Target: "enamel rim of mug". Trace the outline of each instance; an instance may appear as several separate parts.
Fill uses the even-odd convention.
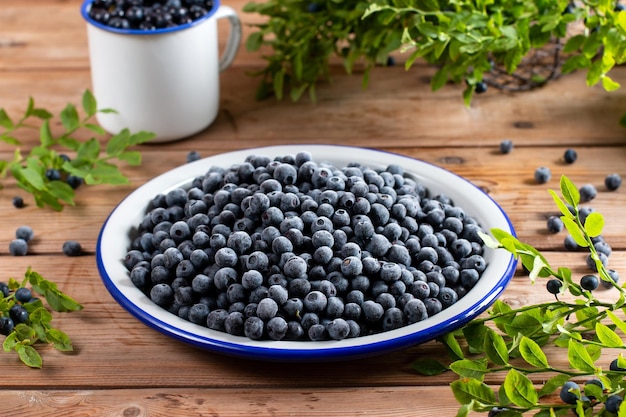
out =
[[[91,18],[89,14],[93,0],[85,0],[81,8],[81,13],[84,19],[90,24],[103,30],[114,33],[129,35],[151,35],[164,34],[183,30],[200,24],[214,15],[220,6],[220,0],[213,0],[214,2],[213,8],[205,15],[200,18],[188,23],[172,27],[155,29],[153,30],[129,29],[122,29],[116,28],[106,25]]]

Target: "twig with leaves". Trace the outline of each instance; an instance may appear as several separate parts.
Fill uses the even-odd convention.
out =
[[[608,370],[598,365],[604,348],[626,349],[622,336],[626,333],[626,322],[622,317],[626,302],[626,290],[617,283],[618,275],[604,265],[593,244],[594,238],[600,237],[604,226],[604,218],[599,212],[593,212],[583,219],[580,214],[580,196],[578,188],[564,175],[560,182],[561,196],[550,190],[567,230],[581,247],[587,248],[599,277],[604,286],[616,289],[618,296],[613,302],[600,301],[588,287],[575,282],[571,269],[565,267],[553,268],[539,251],[508,233],[498,229],[491,230],[492,236],[482,234],[486,246],[507,250],[518,258],[529,272],[530,280],[547,279],[555,289],[555,301],[514,309],[498,299],[485,315],[472,321],[460,329],[441,338],[451,356],[451,362],[447,364],[431,359],[421,359],[413,362],[413,368],[422,374],[434,375],[450,370],[460,377],[451,384],[453,394],[461,406],[457,416],[467,416],[471,411],[486,412],[491,416],[506,417],[528,415],[547,417],[567,415],[586,416],[626,416],[626,406],[621,406],[626,386],[626,359],[620,355],[612,361]],[[565,350],[570,368],[564,369],[553,366],[541,348],[549,343]],[[503,375],[504,381],[496,391],[484,382],[487,374]],[[536,388],[537,381],[530,378],[534,375],[540,375],[548,379],[540,388]],[[545,402],[548,396],[559,390],[560,401]],[[589,381],[582,386],[572,380],[585,378]],[[566,293],[574,301],[565,301]]]
[[[41,368],[43,364],[43,359],[35,347],[38,342],[47,343],[59,350],[67,352],[73,350],[72,342],[67,334],[51,325],[53,317],[50,311],[46,308],[41,299],[34,295],[33,292],[44,298],[51,309],[58,312],[67,312],[81,310],[82,305],[58,289],[57,285],[51,281],[45,279],[38,273],[28,267],[24,278],[21,282],[11,278],[8,283],[2,283],[0,287],[2,298],[0,298],[0,333],[6,335],[2,346],[5,352],[15,351],[23,363],[32,368]]]
[[[81,118],[75,105],[69,103],[60,113],[61,126],[65,129],[58,137],[54,135],[51,128],[52,115],[48,110],[36,107],[34,100],[30,98],[25,112],[19,119],[13,120],[2,107],[0,110],[0,127],[5,128],[0,133],[0,141],[17,146],[11,160],[0,160],[0,180],[12,175],[19,187],[32,194],[38,207],[48,206],[56,210],[62,210],[65,204],[74,205],[75,189],[79,184],[125,184],[129,182],[113,161],[124,161],[133,167],[141,163],[141,153],[128,148],[148,141],[154,137],[154,133],[142,131],[132,134],[126,129],[108,139],[103,149],[101,144],[106,133],[102,127],[91,122],[96,113],[114,113],[115,109],[98,109],[96,100],[90,91],[86,90],[82,97],[82,109],[85,115]],[[19,148],[23,144],[16,136],[23,129],[39,129],[39,144],[26,153]],[[85,130],[97,135],[85,141],[75,139],[75,133]],[[75,155],[71,158],[63,152],[70,152]],[[34,120],[40,124],[31,124]]]

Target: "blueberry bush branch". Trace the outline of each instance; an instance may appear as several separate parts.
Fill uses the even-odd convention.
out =
[[[86,90],[82,97],[82,108],[84,116],[80,116],[76,106],[70,103],[60,113],[59,117],[64,131],[58,136],[54,135],[51,128],[52,114],[45,109],[36,107],[33,98],[30,98],[25,113],[18,119],[14,120],[0,107],[0,141],[17,147],[11,160],[0,160],[0,180],[5,179],[10,173],[19,187],[32,194],[38,207],[48,206],[56,210],[62,210],[65,204],[74,205],[75,189],[82,184],[126,184],[128,180],[113,161],[124,161],[130,165],[138,165],[142,162],[140,152],[127,149],[132,146],[146,142],[154,137],[153,133],[143,131],[132,134],[126,129],[110,137],[103,148],[100,141],[105,135],[105,131],[98,125],[90,122],[97,112],[111,113],[116,111],[109,109],[98,109],[96,100],[90,91]],[[39,144],[26,153],[22,152],[17,134],[24,129],[35,129],[39,131]],[[74,134],[84,130],[96,135],[85,141],[75,139]],[[64,152],[69,152],[75,155],[72,159]]]
[[[36,294],[45,299],[50,309],[57,312],[68,312],[80,310],[84,307],[58,289],[56,284],[43,278],[40,274],[28,268],[22,281],[11,278],[8,283],[0,283],[0,334],[7,336],[2,345],[5,352],[15,351],[22,362],[31,368],[41,368],[43,364],[42,357],[36,349],[36,343],[46,343],[61,351],[73,351],[72,343],[68,335],[59,329],[52,327],[52,315],[50,311]]]
[[[530,281],[546,280],[546,289],[555,296],[555,301],[521,307],[515,310],[501,300],[497,300],[484,316],[472,321],[460,329],[441,338],[452,360],[446,364],[427,358],[416,360],[412,367],[419,373],[433,375],[448,371],[455,373],[459,378],[450,384],[454,395],[461,406],[456,416],[466,416],[473,411],[501,417],[532,415],[546,417],[567,415],[586,416],[626,416],[626,406],[621,406],[626,388],[626,359],[621,354],[614,358],[607,369],[599,365],[603,349],[626,349],[623,339],[626,329],[623,313],[626,306],[626,289],[619,285],[617,272],[607,268],[594,246],[594,240],[601,236],[604,225],[604,217],[595,211],[583,218],[580,214],[580,196],[578,188],[564,175],[560,182],[560,194],[550,189],[552,196],[568,231],[580,247],[586,248],[598,275],[589,275],[578,282],[573,277],[572,269],[564,267],[553,268],[538,250],[499,229],[491,229],[491,235],[481,234],[485,244],[491,248],[507,250],[519,259],[529,274]],[[568,360],[568,368],[560,368],[553,365],[541,348],[551,343],[562,349]],[[611,302],[601,301],[593,294],[599,285],[616,290],[617,299]],[[495,390],[485,382],[485,377],[491,374],[502,375],[503,383]],[[574,381],[586,378],[584,385]],[[559,399],[555,400],[553,394],[559,392]],[[538,389],[538,381],[545,381]]]

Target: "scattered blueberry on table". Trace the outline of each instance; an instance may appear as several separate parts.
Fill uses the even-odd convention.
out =
[[[190,23],[208,14],[214,6],[213,0],[94,0],[88,12],[89,17],[98,22],[113,28],[121,29],[152,30],[175,27]]]
[[[508,139],[506,139],[501,141],[499,147],[500,153],[505,154],[509,154],[513,149],[514,145],[512,141]]]
[[[578,156],[577,153],[574,149],[570,148],[564,152],[563,158],[564,160],[567,164],[571,164],[576,161]]]
[[[21,208],[25,207],[25,204],[23,198],[20,196],[14,196],[12,200],[12,205],[16,208]]]
[[[613,191],[617,190],[621,185],[622,181],[622,179],[620,175],[616,173],[608,174],[605,178],[605,185],[608,190]]]
[[[539,184],[544,184],[548,182],[551,178],[552,174],[551,175],[551,171],[548,167],[544,166],[542,166],[535,169],[534,175],[535,181]]]
[[[62,248],[63,253],[67,256],[78,256],[82,254],[82,248],[81,244],[77,241],[73,240],[68,240],[63,243]]]

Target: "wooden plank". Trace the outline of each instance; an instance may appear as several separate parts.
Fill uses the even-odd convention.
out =
[[[352,416],[368,416],[429,417],[435,415],[453,416],[459,408],[448,387],[411,387],[339,389],[316,388],[307,390],[291,389],[278,391],[274,389],[251,390],[247,389],[199,389],[190,387],[183,389],[168,389],[58,391],[6,390],[0,391],[0,411],[5,416],[38,417],[45,415],[70,415],[75,417],[108,416],[141,417],[162,417],[227,416],[231,417],[266,416],[278,417],[311,415],[347,417]],[[472,416],[481,415],[473,412]]]

